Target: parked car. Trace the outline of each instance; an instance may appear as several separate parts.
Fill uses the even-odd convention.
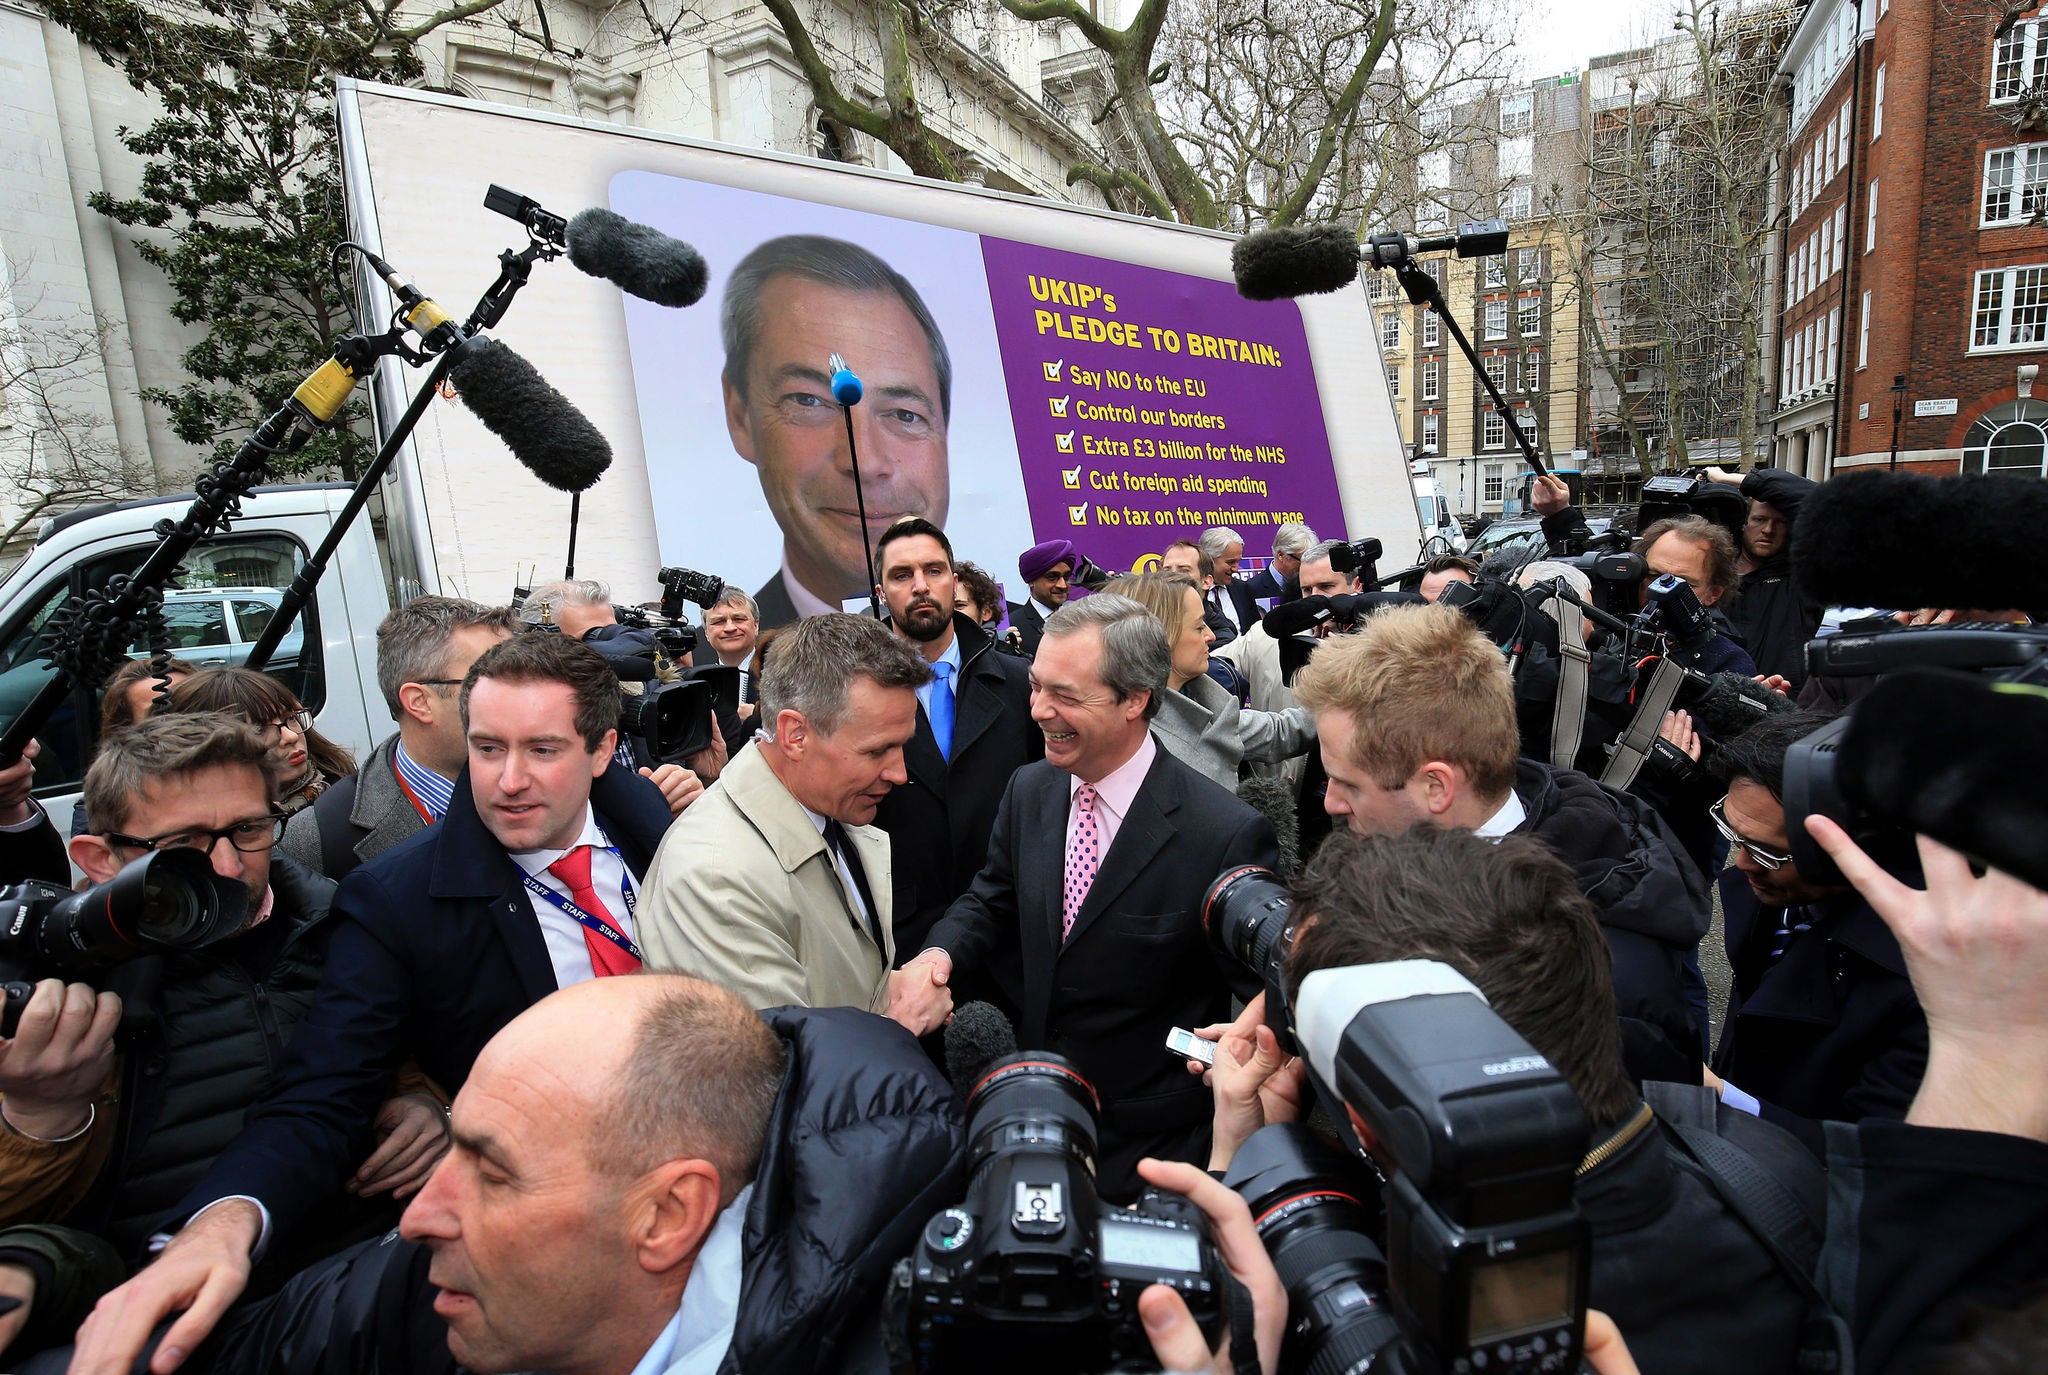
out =
[[[162,608],[170,653],[197,665],[236,665],[246,660],[250,646],[260,637],[282,600],[282,588],[243,586],[166,591]],[[296,666],[303,642],[302,626],[296,623],[285,633],[267,667],[283,670]],[[151,652],[147,637],[139,634],[129,648],[130,657],[141,657]]]

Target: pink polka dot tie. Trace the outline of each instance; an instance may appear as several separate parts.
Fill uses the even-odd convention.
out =
[[[1096,808],[1099,792],[1091,785],[1082,783],[1073,795],[1074,823],[1067,851],[1064,895],[1062,941],[1068,938],[1098,870],[1101,854],[1100,831]]]

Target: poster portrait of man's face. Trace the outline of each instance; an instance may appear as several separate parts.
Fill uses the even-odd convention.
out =
[[[726,286],[720,316],[723,412],[735,452],[755,467],[764,497],[783,535],[783,562],[796,587],[782,589],[797,600],[837,604],[870,586],[845,412],[832,395],[829,358],[837,352],[864,383],[864,397],[851,411],[869,542],[901,517],[916,515],[944,526],[951,494],[947,442],[953,369],[944,338],[916,288],[874,253],[844,240],[813,234],[768,239],[737,264]]]

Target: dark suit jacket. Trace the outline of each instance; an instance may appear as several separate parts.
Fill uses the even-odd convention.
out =
[[[1019,1026],[1019,1045],[1063,1055],[1095,1086],[1103,1104],[1097,1183],[1104,1198],[1129,1202],[1143,1189],[1135,1165],[1145,1154],[1202,1164],[1212,1115],[1211,1093],[1163,1048],[1168,1030],[1228,1020],[1233,990],[1246,999],[1257,992],[1258,981],[1213,949],[1202,924],[1199,902],[1218,873],[1241,864],[1276,865],[1275,833],[1262,815],[1158,748],[1155,760],[1100,867],[1068,940],[1060,942],[1070,775],[1040,760],[1015,772],[997,815],[987,865],[932,932],[931,941],[970,971],[1006,948],[1021,952],[1024,997]]]
[[[990,636],[957,613],[952,620],[963,658],[955,689],[955,720],[951,761],[940,753],[922,704],[917,711],[917,733],[904,749],[908,783],[893,790],[882,803],[874,823],[890,834],[895,943],[899,965],[925,948],[931,929],[985,865],[998,808],[1014,771],[1044,756],[1044,736],[1031,718],[1027,661],[996,651]],[[1013,963],[1008,971],[992,971],[1002,1000],[1014,1010],[1020,991]]]
[[[1720,882],[1727,951],[1734,979],[1713,1067],[1724,1080],[1760,1099],[1763,1117],[1799,1135],[1818,1155],[1825,1151],[1821,1120],[1903,1119],[1926,1068],[1928,1030],[1896,940],[1881,918],[1853,890],[1814,905],[1812,929],[1795,934],[1781,959],[1769,960],[1780,909],[1762,909],[1742,874],[1729,869]]]
[[[798,617],[792,601],[785,587],[782,575],[779,571],[754,594],[759,614],[759,626],[764,631],[793,623]]]
[[[426,824],[397,782],[392,756],[399,738],[396,733],[381,742],[355,773],[342,778],[289,820],[280,848],[298,863],[337,882],[358,866],[425,829]]]
[[[478,816],[464,771],[443,821],[353,871],[341,886],[331,907],[329,953],[315,1001],[299,1024],[272,1089],[250,1112],[244,1130],[172,1216],[179,1219],[222,1197],[245,1193],[261,1200],[282,1232],[339,1189],[370,1149],[371,1121],[395,1066],[408,1055],[447,1093],[459,1091],[483,1045],[507,1023],[558,986],[521,873]],[[658,788],[614,763],[592,789],[597,817],[635,875],[643,874],[671,818]]]
[[[1261,620],[1263,612],[1250,588],[1250,584],[1240,580],[1234,580],[1226,584],[1218,584],[1214,590],[1224,592],[1237,612],[1242,628],[1247,629]],[[1205,606],[1209,605],[1209,599],[1205,597]]]
[[[1028,599],[1022,603],[1008,603],[1010,625],[1019,632],[1022,650],[1026,656],[1034,656],[1043,632],[1044,620],[1035,603]]]

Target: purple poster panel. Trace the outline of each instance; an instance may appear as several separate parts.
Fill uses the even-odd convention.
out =
[[[1135,568],[1143,557],[1215,524],[1235,527],[1253,551],[1269,548],[1273,525],[1304,519],[1324,538],[1343,538],[1343,515],[1301,314],[1291,302],[1246,302],[1226,283],[985,236],[980,239],[1033,532],[1039,538],[1067,537],[1104,568]]]

